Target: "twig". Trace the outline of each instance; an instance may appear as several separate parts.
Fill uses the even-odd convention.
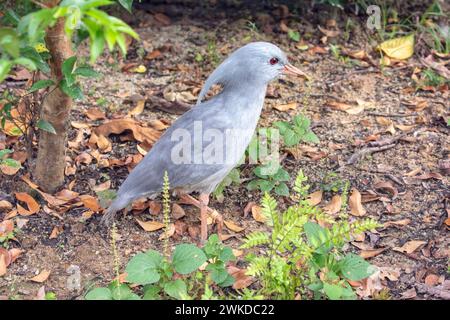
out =
[[[393,114],[389,114],[374,112],[370,112],[366,114],[370,116],[392,117],[411,117],[418,116],[418,114],[417,113],[407,114],[399,114],[401,113]]]
[[[362,157],[367,154],[370,154],[387,150],[392,148],[397,144],[395,143],[392,144],[379,147],[373,147],[362,149],[353,154],[349,159],[348,158],[347,164],[354,164]]]

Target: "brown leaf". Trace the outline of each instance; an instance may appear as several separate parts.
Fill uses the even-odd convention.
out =
[[[174,234],[176,229],[174,224],[171,224],[170,223],[168,232],[164,231],[159,237],[158,240],[163,240],[172,237]]]
[[[330,215],[333,215],[339,212],[341,208],[342,204],[342,199],[340,195],[334,195],[331,200],[323,209],[324,211]]]
[[[255,280],[253,277],[246,275],[246,269],[240,269],[236,267],[232,266],[228,266],[227,270],[229,274],[235,278],[235,281],[233,285],[233,289],[237,290],[246,288],[254,282]]]
[[[75,158],[75,162],[78,164],[82,163],[88,165],[92,162],[92,156],[86,152],[84,152],[80,154]]]
[[[289,110],[294,110],[296,109],[298,105],[297,102],[291,102],[291,103],[279,105],[274,106],[273,108],[279,111],[284,112],[288,111]]]
[[[308,195],[307,201],[308,201],[311,206],[315,206],[319,204],[322,200],[323,192],[322,190],[318,190],[318,191],[312,193]]]
[[[384,227],[386,228],[392,226],[400,227],[408,225],[411,221],[410,219],[400,219],[402,220],[392,221],[388,221],[383,224]]]
[[[255,205],[251,207],[252,215],[255,221],[263,223],[266,221],[266,217],[263,215],[262,214],[262,209],[260,206],[256,205]]]
[[[388,248],[380,248],[378,249],[362,250],[359,255],[363,258],[366,259],[374,257],[385,251]]]
[[[425,180],[432,179],[443,180],[443,176],[440,174],[436,172],[428,172],[430,173],[425,173],[419,176],[415,176],[412,178],[416,179]]]
[[[12,205],[9,201],[3,200],[1,200],[0,203],[0,211],[7,210],[11,210],[13,206]]]
[[[398,191],[396,187],[393,186],[391,182],[386,182],[382,181],[377,183],[372,187],[377,190],[381,190],[386,191],[390,194],[392,198],[396,198],[397,194],[398,196]]]
[[[95,212],[98,212],[102,210],[102,209],[97,198],[94,197],[89,195],[82,195],[81,194],[80,199],[84,206],[85,207]]]
[[[245,228],[239,226],[233,222],[228,220],[225,220],[223,221],[226,227],[230,230],[236,232],[240,232],[244,230]]]
[[[251,201],[249,202],[248,202],[244,209],[243,214],[244,218],[246,218],[248,214],[256,204],[255,202]]]
[[[185,212],[183,208],[179,205],[175,203],[174,203],[172,207],[172,215],[175,220],[177,220],[185,216]]]
[[[57,238],[59,234],[63,231],[63,226],[55,226],[52,231],[49,237],[49,239],[53,239]]]
[[[7,271],[6,260],[6,255],[5,255],[1,253],[0,254],[0,277],[4,276],[5,275]]]
[[[98,192],[104,191],[110,189],[111,185],[111,180],[108,180],[103,183],[97,185],[92,188],[93,191]]]
[[[151,232],[164,228],[164,224],[156,221],[142,221],[136,218],[136,220],[143,229],[148,232]]]
[[[98,148],[104,152],[110,152],[112,149],[112,145],[110,141],[103,135],[99,135],[96,143],[97,143]]]
[[[139,100],[136,105],[128,114],[129,117],[141,114],[144,110],[145,104],[145,99],[141,100]]]
[[[161,25],[165,26],[169,26],[171,23],[171,19],[166,15],[162,13],[155,13],[154,16],[155,20],[159,22]]]
[[[350,214],[356,216],[363,216],[367,213],[361,202],[361,195],[359,191],[355,188],[352,188],[352,193],[349,198],[349,202]]]
[[[45,297],[46,293],[45,290],[45,286],[41,286],[38,290],[38,293],[37,291],[35,298],[32,300],[46,300]]]
[[[161,204],[155,201],[150,201],[149,204],[149,210],[150,214],[154,215],[158,215],[161,211],[162,207]]]
[[[120,134],[128,130],[132,132],[135,139],[140,142],[145,142],[151,144],[158,140],[161,134],[158,130],[151,128],[144,127],[139,125],[139,123],[132,119],[115,119],[117,120],[112,120],[96,128],[95,131],[97,135],[102,135],[106,137],[112,134]]]
[[[16,260],[17,260],[20,255],[23,251],[23,250],[15,248],[11,249],[9,251],[10,260],[10,263],[12,263]]]
[[[424,241],[423,241],[414,240],[406,242],[402,247],[394,247],[393,250],[400,252],[407,253],[409,254],[415,251],[419,248],[427,243],[428,242]]]
[[[29,280],[31,281],[39,283],[41,283],[45,282],[48,278],[51,272],[47,270],[44,270],[39,273],[39,274]]]
[[[152,60],[161,56],[161,51],[159,50],[154,50],[150,52],[145,56],[146,61],[147,60]]]
[[[92,107],[85,111],[85,115],[91,120],[95,121],[98,120],[106,119],[106,116],[104,112],[99,109],[95,107]]]
[[[424,281],[426,285],[431,286],[431,287],[436,286],[439,282],[439,276],[434,274],[431,274],[427,275]]]
[[[4,221],[0,222],[0,237],[6,236],[14,230],[14,224],[13,220],[2,220]]]
[[[338,30],[330,30],[323,28],[319,25],[318,28],[323,34],[330,38],[337,37],[340,33],[340,31]]]
[[[21,201],[26,203],[28,210],[23,211],[19,211],[19,204],[18,207],[19,214],[24,215],[31,215],[36,213],[40,210],[40,206],[33,197],[26,193],[15,193],[17,200]]]
[[[9,166],[4,164],[0,164],[0,170],[3,174],[8,175],[15,175],[21,168],[20,166],[18,167]]]

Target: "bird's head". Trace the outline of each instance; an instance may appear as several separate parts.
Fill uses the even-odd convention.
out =
[[[273,44],[266,42],[252,42],[236,50],[225,60],[220,64],[208,78],[199,95],[197,103],[200,103],[210,88],[215,84],[220,84],[225,87],[240,86],[248,84],[258,85],[260,84],[265,85],[272,80],[283,74],[300,76],[308,78],[306,74],[299,69],[290,64],[286,55],[280,48]]]

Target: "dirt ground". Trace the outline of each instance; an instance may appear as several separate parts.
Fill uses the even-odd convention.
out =
[[[369,62],[380,58],[372,48],[363,18],[318,7],[300,18],[286,16],[282,9],[250,6],[219,10],[215,7],[157,3],[141,5],[131,16],[121,13],[141,36],[141,42],[133,42],[126,60],[117,62],[111,55],[104,54],[95,67],[104,76],[82,83],[86,98],[74,106],[71,121],[88,124],[91,129],[113,118],[120,118],[136,106],[136,101],[146,99],[145,110],[133,118],[142,123],[150,123],[156,119],[170,125],[183,110],[180,106],[195,103],[195,98],[206,77],[222,59],[235,49],[250,41],[260,40],[273,42],[286,51],[292,63],[312,76],[310,86],[303,80],[282,78],[270,85],[259,127],[267,127],[277,120],[289,120],[301,111],[313,120],[313,130],[321,141],[316,145],[300,145],[297,152],[282,150],[285,155],[283,165],[291,175],[291,183],[297,171],[301,168],[309,178],[312,191],[320,190],[325,175],[332,172],[362,193],[366,217],[372,217],[381,223],[400,221],[397,225],[392,222],[347,246],[347,250],[357,252],[381,248],[386,249],[368,260],[381,269],[381,286],[388,288],[392,299],[437,299],[444,298],[430,288],[439,286],[450,277],[447,270],[450,252],[448,230],[445,224],[450,208],[449,171],[441,169],[444,160],[449,161],[450,148],[449,131],[444,120],[450,116],[448,87],[416,91],[411,77],[415,68],[421,67],[417,58],[380,70]],[[98,227],[101,215],[97,213],[87,219],[83,214],[87,209],[79,205],[57,216],[43,211],[29,217],[9,246],[25,250],[8,268],[7,274],[0,278],[0,295],[20,299],[33,298],[42,285],[28,280],[43,270],[52,271],[44,289],[55,293],[58,299],[80,299],[92,285],[105,285],[114,278],[113,260],[108,232]],[[232,221],[246,229],[240,233],[225,230],[232,235],[225,243],[237,249],[243,237],[250,232],[264,227],[249,215],[244,218],[243,211],[248,202],[259,202],[261,193],[246,191],[246,182],[240,186],[234,185],[226,188],[223,203],[213,199],[209,205],[222,214],[225,220]],[[162,216],[136,211],[120,217],[118,224],[118,246],[122,268],[134,253],[151,248],[159,249],[161,231],[145,232],[134,219],[162,221]],[[95,195],[92,187],[110,179],[112,189],[116,189],[129,173],[126,165],[101,167],[96,160],[89,164],[78,163],[75,174],[67,176],[66,189],[74,179],[73,192]],[[178,223],[178,230],[171,238],[171,244],[196,241],[192,236],[199,225],[197,209],[184,205],[187,214]],[[136,140],[121,141],[119,135],[111,135],[112,151],[102,152],[106,158],[123,159],[130,155],[139,155]],[[348,164],[349,158],[372,142],[397,137],[390,148],[364,156],[353,164]],[[10,197],[24,186],[19,176],[26,173],[26,168],[13,176],[0,175],[0,187],[2,194]],[[350,52],[365,50],[372,58],[352,63],[345,62],[330,51],[330,43],[339,45]],[[336,20],[336,29],[343,30],[349,16],[354,22],[346,40],[343,36],[325,39],[318,26],[325,26],[330,19]],[[364,106],[364,111],[352,114],[331,108],[329,102],[355,103],[358,99]],[[300,31],[306,50],[290,39],[280,28],[280,20],[286,21],[289,27]],[[87,133],[77,148],[69,148],[68,156],[73,164],[77,155],[90,150]],[[71,265],[80,270],[81,288],[71,291],[66,283],[72,279],[68,269]],[[393,250],[413,240],[425,243],[411,254]],[[106,119],[90,120],[85,112],[94,107],[106,113]],[[254,166],[244,165],[240,168],[242,180],[251,179]],[[297,101],[297,108],[280,112],[273,107]],[[166,110],[161,110],[161,101],[174,97],[183,103],[167,103]],[[68,140],[75,141],[80,129],[72,126]],[[326,204],[335,193],[325,191],[321,206]],[[139,64],[147,67],[144,73],[130,71]],[[50,235],[56,226],[62,231],[50,240]],[[418,101],[426,101],[426,108],[414,108]],[[278,196],[281,206],[288,200]],[[187,226],[193,226],[195,231],[187,232]],[[252,28],[249,22],[254,22],[258,28]],[[88,51],[82,47],[80,56]],[[0,219],[8,213],[0,212]]]

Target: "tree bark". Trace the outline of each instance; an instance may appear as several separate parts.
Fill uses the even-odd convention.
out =
[[[40,188],[46,192],[55,192],[64,182],[65,160],[65,150],[67,138],[68,120],[72,103],[72,99],[63,92],[58,86],[48,94],[42,105],[41,114],[41,119],[47,121],[54,127],[56,134],[40,130],[39,135],[39,145],[34,177]],[[58,84],[63,77],[61,69],[63,62],[73,55],[71,40],[66,36],[64,29],[64,20],[60,18],[53,27],[48,29],[45,39],[46,45],[51,55],[50,63],[52,78]]]

